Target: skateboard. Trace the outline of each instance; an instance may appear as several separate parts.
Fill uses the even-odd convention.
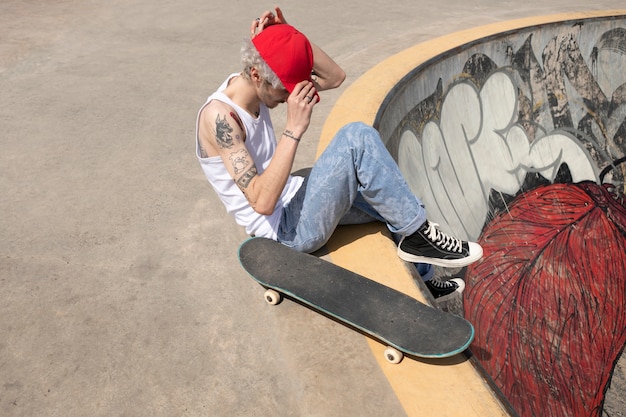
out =
[[[445,358],[464,351],[474,339],[474,328],[469,322],[462,318],[428,306],[405,294],[309,254],[298,252],[270,239],[254,237],[242,242],[237,255],[244,270],[265,289],[265,298],[268,303],[274,305],[280,302],[283,296],[307,307],[368,336],[386,345],[385,358],[391,363],[399,363],[405,355],[420,358]]]

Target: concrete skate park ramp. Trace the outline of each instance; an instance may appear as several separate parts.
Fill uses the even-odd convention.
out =
[[[419,415],[426,403],[432,415],[489,416],[517,413],[521,416],[624,416],[626,383],[622,354],[626,340],[626,207],[624,201],[626,168],[626,9],[601,13],[568,14],[500,23],[454,34],[415,46],[386,60],[355,82],[338,101],[325,125],[320,145],[320,152],[344,123],[358,120],[375,125],[413,191],[424,201],[431,221],[439,223],[443,229],[465,239],[477,240],[484,246],[485,258],[463,271],[441,271],[463,276],[468,286],[464,294],[464,314],[475,326],[478,334],[471,348],[473,359],[459,358],[446,364],[406,361],[397,367],[380,363],[408,415]],[[423,299],[407,267],[396,259],[394,246],[379,226],[342,228],[329,244],[332,261]],[[482,378],[480,367],[491,377],[495,389]],[[379,358],[381,346],[371,343]]]

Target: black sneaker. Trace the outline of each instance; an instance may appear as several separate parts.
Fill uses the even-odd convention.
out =
[[[415,263],[427,263],[444,267],[464,267],[480,259],[483,253],[482,247],[478,243],[472,242],[466,242],[447,235],[439,229],[437,224],[426,221],[415,233],[410,236],[403,237],[398,246],[398,256],[405,261]]]
[[[436,278],[432,279],[424,282],[432,295],[437,301],[442,301],[446,299],[450,298],[458,294],[459,295],[462,293],[465,287],[465,284],[463,280],[459,278],[454,278],[447,281],[442,281]]]

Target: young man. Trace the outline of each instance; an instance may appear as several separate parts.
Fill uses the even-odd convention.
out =
[[[197,155],[206,176],[228,211],[249,234],[274,239],[298,251],[313,252],[324,245],[338,225],[382,221],[399,238],[398,255],[406,261],[452,267],[466,266],[482,257],[482,248],[474,242],[463,242],[445,234],[427,220],[424,206],[410,191],[397,166],[373,128],[360,123],[350,124],[341,129],[320,157],[306,178],[290,175],[298,145],[309,125],[312,111],[319,100],[318,92],[337,87],[344,81],[345,73],[331,58],[296,29],[287,24],[280,9],[276,8],[274,13],[267,11],[251,24],[251,38],[242,48],[243,72],[231,75],[199,111],[197,122]],[[463,280],[439,281],[433,279],[425,282],[435,298],[463,291]],[[278,142],[275,136],[268,110],[287,102],[287,122]]]

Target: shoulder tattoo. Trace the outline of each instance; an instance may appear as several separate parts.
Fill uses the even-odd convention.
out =
[[[221,120],[218,113],[216,121],[216,138],[217,144],[220,148],[227,149],[232,148],[233,144],[233,139],[230,134],[233,130],[226,118],[226,114]]]
[[[230,115],[235,121],[238,124],[242,131],[245,131],[245,128],[241,120],[238,115],[234,112],[232,112],[231,110]]]

